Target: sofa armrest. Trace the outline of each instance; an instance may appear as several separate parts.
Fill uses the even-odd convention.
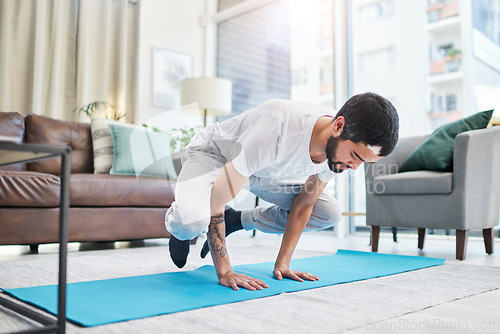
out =
[[[498,221],[498,206],[500,199],[500,127],[492,127],[486,129],[467,131],[456,136],[454,148],[454,157],[453,161],[454,165],[453,180],[454,191],[462,192],[463,196],[467,197],[465,202],[468,206],[472,206],[477,210],[483,210],[487,207],[492,208],[497,211],[496,216]],[[467,213],[472,209],[469,207]],[[495,216],[495,212],[492,212],[493,216]]]

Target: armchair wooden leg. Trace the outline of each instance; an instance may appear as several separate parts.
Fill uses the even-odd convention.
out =
[[[418,247],[421,251],[422,250],[424,246],[424,242],[425,238],[426,230],[425,228],[419,228],[418,231]]]
[[[468,230],[458,230],[457,228],[456,233],[456,259],[460,260],[464,260],[465,259],[467,244],[468,234]]]
[[[487,229],[483,229],[483,236],[485,247],[486,253],[488,254],[492,254],[493,252],[493,247],[494,233],[493,228],[489,228]]]
[[[378,245],[380,230],[380,226],[372,226],[371,229],[371,240],[372,252],[378,252]]]

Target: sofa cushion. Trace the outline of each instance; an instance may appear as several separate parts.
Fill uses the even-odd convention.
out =
[[[480,112],[468,117],[442,126],[437,129],[430,135],[428,139],[418,146],[410,155],[400,168],[400,172],[424,170],[434,170],[438,171],[449,172],[453,170],[453,161],[454,141],[456,136],[461,133],[467,131],[486,128],[493,114],[493,110]]]
[[[72,207],[162,207],[166,208],[170,206],[174,199],[174,193],[175,181],[164,179],[129,176],[125,176],[104,174],[72,174],[70,186],[71,191],[70,202]]]
[[[72,148],[71,161],[71,173],[93,173],[92,160],[92,148],[90,128],[90,124],[85,123],[69,122],[57,120],[43,116],[35,115],[32,114],[25,117],[25,138],[27,143],[46,144],[64,146],[69,146]],[[58,175],[60,172],[61,158],[54,158],[33,162],[28,164],[28,170]]]
[[[16,138],[16,142],[22,142],[24,138],[24,117],[16,112],[0,112],[0,136],[4,136]],[[4,166],[0,166],[0,170],[26,170],[26,163],[20,163],[18,164],[12,164]]]
[[[113,160],[113,141],[110,130],[108,124],[113,121],[107,119],[99,118],[93,118],[91,121],[92,143],[93,149],[93,156],[94,174],[108,174],[112,166]]]
[[[170,147],[170,135],[165,132],[153,132],[143,127],[135,126],[127,124],[108,123],[110,128],[113,140],[113,151],[114,153],[113,164],[109,174],[120,175],[136,175],[166,178],[173,180],[177,180],[177,174],[173,162]]]
[[[399,195],[435,194],[450,194],[452,191],[452,177],[453,173],[449,172],[425,171],[416,171],[412,172],[376,176],[373,181],[373,185],[368,185],[368,191],[371,190],[377,195]]]
[[[60,185],[59,177],[49,174],[26,171],[0,171],[0,207],[59,207]]]
[[[139,178],[128,176],[112,176],[108,174],[99,175],[84,173],[84,174],[71,174],[70,191],[70,207],[157,207],[168,208],[174,200],[174,193],[175,181],[155,178]],[[27,171],[0,171],[0,207],[59,207],[60,179],[56,175]]]

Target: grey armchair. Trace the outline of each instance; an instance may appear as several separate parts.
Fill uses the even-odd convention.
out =
[[[371,243],[373,252],[377,252],[380,227],[402,227],[418,229],[418,248],[423,249],[426,229],[456,229],[456,258],[462,261],[465,257],[468,234],[469,230],[482,229],[486,253],[493,254],[493,227],[499,224],[500,184],[500,126],[484,129],[464,132],[457,136],[454,143],[453,172],[421,171],[398,173],[399,168],[410,154],[427,136],[401,138],[394,152],[373,164],[365,164],[366,190],[366,222],[371,228]]]

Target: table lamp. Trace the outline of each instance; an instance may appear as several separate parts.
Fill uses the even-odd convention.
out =
[[[228,115],[231,111],[231,106],[232,86],[231,81],[226,79],[201,77],[185,79],[181,83],[181,104],[184,105],[192,103],[197,103],[199,108],[203,111],[203,125],[206,126],[207,115],[216,116]],[[183,108],[188,113],[192,108]]]

